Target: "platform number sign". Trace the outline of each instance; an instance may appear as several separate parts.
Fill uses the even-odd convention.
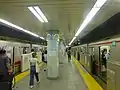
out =
[[[112,47],[116,47],[116,41],[112,41]]]

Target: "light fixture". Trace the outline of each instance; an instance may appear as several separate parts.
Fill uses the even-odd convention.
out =
[[[32,6],[34,7],[31,6],[27,8],[38,18],[39,22],[40,20],[43,24],[43,22],[48,22],[47,18],[45,16],[41,10],[38,6]]]
[[[97,0],[94,6],[94,8],[100,8],[104,5],[107,0]]]
[[[78,30],[76,34],[74,35],[77,36],[80,34],[78,33],[82,33],[81,32],[87,25],[92,19],[97,12],[98,12],[100,8],[92,8],[91,10],[81,25]]]
[[[73,38],[69,44],[70,46],[76,38],[77,37],[73,37]]]
[[[41,37],[39,38],[43,39],[45,38]]]
[[[80,26],[78,30],[75,35],[76,38],[81,32],[88,24],[96,14],[105,3],[107,0],[97,0],[95,4],[91,10],[88,14],[84,21],[83,22]],[[76,39],[73,40],[69,43],[71,46],[71,42],[72,42]]]
[[[37,17],[39,21],[44,22],[43,20],[35,10],[33,7],[28,7],[29,10]]]
[[[34,36],[37,37],[41,38],[42,40],[43,38],[44,37],[39,37],[39,35],[36,34],[22,28],[16,25],[9,22],[5,20],[0,18],[0,21],[1,23],[13,28],[17,29],[29,34]]]
[[[42,12],[40,8],[37,6],[34,7],[34,8],[42,18],[44,21],[44,22],[48,22],[47,18],[45,16]]]

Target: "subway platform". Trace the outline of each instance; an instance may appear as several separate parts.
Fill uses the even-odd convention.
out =
[[[91,76],[84,74],[87,73],[85,70],[81,70],[83,69],[82,66],[77,66],[80,65],[77,61],[78,60],[74,60],[74,61],[69,62],[71,63],[60,64],[59,69],[59,78],[55,80],[51,80],[47,79],[47,71],[44,71],[42,70],[39,75],[40,79],[40,83],[38,85],[36,82],[34,88],[31,89],[34,90],[103,90],[93,79],[89,78]],[[31,90],[29,87],[29,75],[27,72],[26,77],[23,73],[21,80],[17,80],[16,89],[17,90]],[[20,78],[20,77],[21,76],[17,77]],[[88,78],[88,82],[87,80]]]

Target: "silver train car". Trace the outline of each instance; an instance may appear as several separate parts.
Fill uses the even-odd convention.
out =
[[[44,48],[44,46],[40,45],[32,44],[32,45],[25,43],[14,42],[10,41],[6,41],[0,40],[0,48],[4,48],[5,49],[8,56],[11,60],[13,62],[11,62],[13,66],[14,70],[14,73],[17,74],[21,73],[22,71],[21,70],[22,62],[21,64],[22,59],[22,55],[25,54],[30,53],[31,52],[31,48],[34,48],[37,52],[41,50],[40,49]]]
[[[93,43],[90,43],[82,45],[72,47],[72,54],[81,64],[91,75],[96,76],[103,80],[106,84],[106,89],[104,90],[120,90],[120,81],[119,76],[120,78],[120,71],[119,73],[120,67],[120,54],[119,56],[120,52],[120,38],[112,38],[107,40],[106,40]],[[107,49],[107,52],[111,53],[110,54],[110,56],[108,60],[106,60],[106,64],[107,66],[106,70],[103,70],[102,59],[102,51],[103,49]]]

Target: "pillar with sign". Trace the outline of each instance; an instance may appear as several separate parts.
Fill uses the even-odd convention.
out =
[[[59,66],[58,51],[58,47],[59,39],[58,30],[53,30],[55,31],[51,30],[49,32],[48,30],[47,41],[48,39],[47,48],[47,53],[48,51],[47,56],[47,63],[48,73],[47,74],[48,78],[53,79],[55,79],[59,77]]]

